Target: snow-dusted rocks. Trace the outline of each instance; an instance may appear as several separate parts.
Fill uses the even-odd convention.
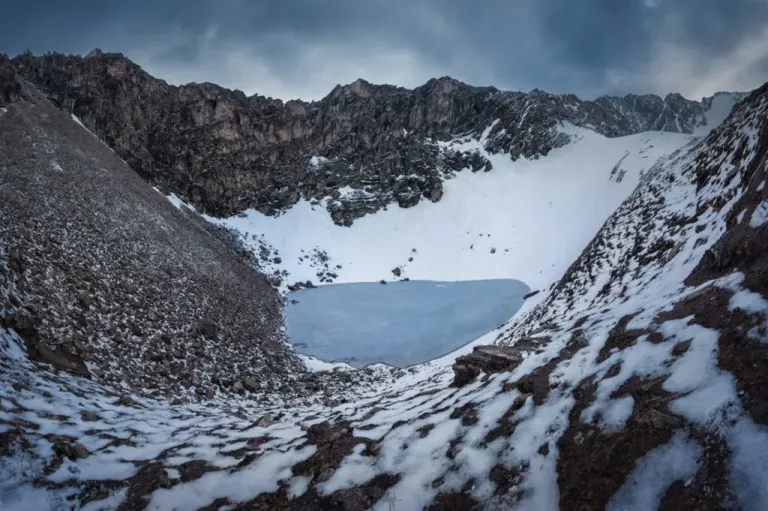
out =
[[[140,391],[197,399],[232,390],[234,382],[255,381],[248,392],[275,390],[308,395],[325,379],[304,371],[304,365],[283,340],[280,297],[263,277],[253,270],[255,262],[230,250],[234,245],[211,224],[177,209],[145,183],[105,145],[28,85],[22,91],[30,99],[13,102],[0,120],[0,216],[4,219],[0,226],[0,328],[12,329],[24,339],[29,357],[62,369]],[[68,171],[62,173],[50,164],[55,161]]]
[[[642,177],[632,173],[621,147],[599,171],[607,186],[630,186],[615,212],[602,217],[577,258],[568,245],[568,263],[549,272],[559,283],[528,282],[541,291],[524,305],[524,313],[476,342],[499,346],[478,351],[506,357],[460,387],[451,385],[456,354],[395,374],[379,366],[356,372],[343,368],[317,372],[308,380],[274,366],[264,373],[294,388],[314,384],[313,396],[264,392],[249,399],[230,393],[204,404],[135,395],[119,385],[80,378],[31,363],[16,329],[0,328],[0,503],[11,509],[347,509],[351,510],[496,509],[764,509],[768,474],[768,394],[764,382],[768,367],[767,224],[761,221],[762,204],[767,200],[768,86],[750,95],[716,131],[647,167]],[[48,272],[36,271],[33,265],[48,261],[55,248],[74,247],[66,222],[80,221],[78,235],[88,240],[89,224],[76,214],[47,218],[61,235],[13,252],[5,245],[22,235],[2,224],[2,316],[27,305],[29,288],[64,265],[52,259]],[[181,229],[191,228],[160,194],[140,201],[143,231],[154,232],[157,215]],[[41,163],[29,162],[27,175],[40,178],[21,190],[29,194],[48,179],[64,180],[65,173],[52,170],[46,150],[52,139],[30,129]],[[482,230],[467,244],[490,261],[505,251],[499,232]],[[334,98],[352,101],[374,98],[376,90],[362,82],[334,90]],[[31,112],[12,104],[0,123],[28,121],[45,106],[41,103]],[[72,147],[103,160],[97,140],[84,132]],[[428,247],[399,242],[397,258],[419,261]],[[216,252],[221,245],[199,240],[178,253]],[[220,339],[230,322],[196,310],[185,327],[203,318],[215,318]],[[398,266],[410,275],[405,261],[392,259],[380,264],[382,277]],[[28,150],[17,154],[1,139],[6,162],[25,161]],[[193,287],[169,287],[166,296],[197,296]],[[87,309],[122,303],[99,293]],[[445,95],[462,85],[444,80],[430,84]],[[439,204],[419,204],[402,212],[441,206],[451,195],[448,185]],[[56,303],[77,302],[78,293],[53,293]],[[69,180],[79,167],[56,155]],[[49,108],[50,118],[67,120],[64,133],[81,128]],[[478,181],[497,174],[497,167],[486,173],[459,172]],[[232,272],[234,263],[206,266],[206,271]],[[216,346],[203,345],[203,354],[191,353],[185,360],[217,353]],[[132,255],[120,235],[111,241]],[[389,210],[354,222],[351,230]],[[281,245],[278,258],[292,260]],[[226,109],[213,109],[211,115],[226,116]],[[93,212],[103,212],[91,194]],[[118,61],[113,73],[127,72]]]
[[[519,342],[512,346],[506,346],[484,345],[475,347],[470,354],[457,357],[456,361],[452,367],[454,374],[453,386],[463,386],[471,382],[482,373],[488,374],[512,371],[520,364],[525,353],[525,349],[530,347],[526,342]]]

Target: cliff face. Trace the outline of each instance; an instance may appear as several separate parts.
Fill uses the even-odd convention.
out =
[[[348,225],[356,218],[395,202],[402,207],[413,206],[423,199],[441,200],[443,174],[469,167],[474,171],[491,169],[491,163],[476,152],[441,149],[437,142],[465,136],[480,140],[491,153],[507,153],[511,159],[536,158],[568,142],[568,137],[556,129],[561,122],[588,127],[611,138],[654,129],[689,133],[705,122],[706,102],[688,101],[680,95],[607,97],[585,102],[572,95],[554,95],[538,91],[527,93],[500,91],[492,87],[473,87],[446,77],[432,80],[413,90],[359,81],[335,88],[322,100],[310,103],[250,96],[207,83],[176,87],[154,78],[124,56],[93,51],[86,58],[56,54],[41,56],[21,55],[9,61],[18,73],[42,90],[57,105],[74,114],[150,182],[179,195],[207,213],[224,217],[252,207],[268,214],[277,213],[304,198],[310,200],[331,197],[328,207],[335,223]],[[361,194],[339,194],[342,187],[360,190]]]

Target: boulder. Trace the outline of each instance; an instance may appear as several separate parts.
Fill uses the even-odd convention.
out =
[[[472,353],[457,358],[453,366],[454,376],[453,386],[462,386],[472,382],[480,373],[495,373],[511,371],[517,367],[523,359],[524,348],[516,346],[503,346],[488,345],[475,347]]]
[[[261,390],[257,380],[249,376],[245,376],[242,380],[242,386],[246,389],[252,392],[257,392],[255,391]]]
[[[73,461],[89,456],[90,452],[82,445],[73,441],[66,441],[58,441],[53,444],[52,449],[55,454],[66,457]]]
[[[196,325],[194,330],[196,335],[201,335],[208,339],[215,339],[218,335],[218,326],[216,322],[207,318],[203,318],[198,321]]]

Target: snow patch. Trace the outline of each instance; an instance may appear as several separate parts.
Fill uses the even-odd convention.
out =
[[[755,228],[759,227],[768,221],[768,200],[763,200],[757,207],[753,213],[750,222],[750,227]]]
[[[690,480],[698,471],[699,463],[702,453],[701,447],[681,433],[677,433],[668,444],[657,448],[651,451],[636,463],[633,471],[626,482],[616,494],[612,497],[607,506],[607,511],[622,511],[626,510],[641,511],[652,511],[656,510],[666,489],[674,482]]]
[[[511,161],[507,154],[488,154],[483,147],[485,138],[441,143],[445,149],[478,151],[493,163],[493,171],[477,173],[462,171],[443,183],[444,197],[437,203],[422,201],[412,208],[393,207],[360,218],[350,227],[335,226],[326,209],[302,200],[277,217],[264,215],[253,209],[227,219],[208,219],[234,228],[246,235],[247,241],[258,252],[258,239],[262,239],[279,252],[282,262],[274,267],[290,272],[286,280],[292,282],[311,280],[317,284],[316,268],[307,262],[305,255],[318,246],[327,252],[337,276],[333,283],[390,281],[406,277],[412,280],[477,280],[507,278],[521,279],[535,289],[542,289],[558,279],[597,232],[605,220],[635,188],[644,172],[660,157],[667,155],[691,140],[692,136],[669,133],[650,133],[610,139],[583,128],[566,127],[567,132],[581,136],[579,140],[557,149],[540,159]],[[621,164],[626,173],[620,183],[609,180],[612,167],[628,153]],[[394,277],[391,269],[402,267],[402,277]],[[351,196],[354,192],[349,187],[341,189],[344,197]],[[490,132],[488,127],[482,136],[487,138]]]
[[[310,168],[316,170],[324,166],[329,162],[328,158],[319,155],[315,155],[310,158],[309,163]]]

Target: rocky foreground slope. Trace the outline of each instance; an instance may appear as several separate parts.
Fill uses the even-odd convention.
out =
[[[250,208],[273,215],[303,199],[312,200],[333,197],[327,206],[336,224],[349,225],[357,218],[393,203],[409,208],[424,199],[440,201],[444,174],[460,169],[491,170],[491,161],[477,151],[441,149],[438,143],[463,135],[477,139],[487,128],[485,149],[491,154],[506,153],[511,159],[540,157],[570,141],[558,128],[563,121],[614,137],[649,131],[691,132],[704,124],[715,97],[693,102],[677,94],[610,97],[585,102],[572,95],[554,95],[539,91],[527,93],[501,91],[492,87],[473,87],[450,78],[434,79],[413,90],[359,81],[336,88],[319,102],[283,101],[233,91],[208,83],[177,87],[150,76],[125,56],[94,51],[85,57],[57,54],[17,56],[10,61],[15,70],[45,93],[57,105],[77,116],[146,179],[167,192],[175,193],[202,211],[217,216],[229,216]],[[341,193],[352,189],[360,193]]]
[[[0,322],[0,326],[16,331],[24,339],[30,357],[107,383],[162,396],[212,398],[219,392],[279,391],[283,394],[306,395],[319,391],[317,376],[306,373],[305,367],[283,340],[282,300],[249,260],[236,255],[220,238],[213,236],[209,225],[176,209],[95,136],[51,103],[35,89],[6,73],[0,86],[0,130]]]

